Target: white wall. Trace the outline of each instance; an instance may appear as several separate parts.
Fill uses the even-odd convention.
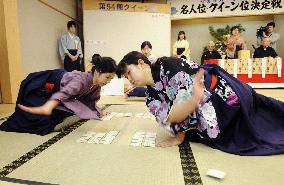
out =
[[[49,69],[62,68],[62,63],[60,60],[58,52],[58,40],[61,35],[66,32],[66,24],[70,19],[67,17],[44,5],[37,0],[18,0],[18,5],[19,27],[20,33],[21,51],[23,70],[25,76],[31,72]],[[75,0],[45,0],[45,2],[53,6],[63,12],[72,17],[76,17],[76,13]]]
[[[274,18],[274,19],[276,26],[275,31],[280,34],[280,38],[278,42],[277,43],[277,54],[282,57],[284,57],[284,15],[276,15]]]
[[[251,55],[255,49],[251,48],[253,43],[256,47],[256,30],[261,26],[265,26],[268,22],[273,21],[273,19],[260,21],[261,20],[247,21],[246,22],[246,18],[242,18],[240,22],[235,21],[235,18],[232,18],[232,20],[228,19],[227,18],[225,22],[223,21],[220,23],[216,22],[212,23],[209,22],[213,22],[209,19],[215,19],[213,18],[209,18],[207,23],[206,24],[206,19],[202,21],[199,21],[203,23],[195,22],[184,25],[179,25],[173,24],[172,27],[171,40],[172,46],[175,41],[176,41],[178,32],[181,30],[185,31],[187,37],[189,42],[191,51],[191,55],[190,55],[192,60],[198,63],[200,63],[200,59],[203,51],[203,47],[207,45],[208,41],[213,39],[209,33],[208,27],[211,25],[216,29],[217,28],[224,28],[228,24],[229,26],[240,24],[247,30],[241,34],[246,40],[247,42],[248,49],[251,50]],[[281,26],[277,25],[278,29],[279,31],[280,27]],[[282,22],[284,22],[283,19],[282,17]],[[284,26],[283,24],[282,27]]]
[[[151,42],[153,49],[152,53],[156,56],[170,55],[170,32],[171,28],[170,21],[170,14],[159,14],[139,12],[124,12],[108,11],[84,10],[84,27],[85,49],[85,63],[88,63],[95,52],[105,56],[113,57],[118,63],[124,55],[131,51],[140,51],[140,46],[142,42],[147,40]]]

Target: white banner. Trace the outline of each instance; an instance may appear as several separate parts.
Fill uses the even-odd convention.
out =
[[[168,0],[168,2],[171,6],[171,11],[172,19],[187,19],[207,17],[235,16],[268,14],[283,13],[284,11],[284,0]]]

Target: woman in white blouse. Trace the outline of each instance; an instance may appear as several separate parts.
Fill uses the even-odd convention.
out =
[[[184,31],[180,31],[178,34],[178,38],[176,42],[174,43],[173,48],[173,56],[180,58],[182,58],[189,59],[190,51],[189,47],[189,43],[186,39],[185,33]]]

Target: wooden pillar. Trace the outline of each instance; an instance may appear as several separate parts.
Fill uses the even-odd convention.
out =
[[[0,79],[2,99],[2,103],[15,103],[16,101],[20,83],[23,77],[22,67],[21,62],[20,41],[18,19],[17,0],[0,0],[0,24],[1,22],[0,29]]]

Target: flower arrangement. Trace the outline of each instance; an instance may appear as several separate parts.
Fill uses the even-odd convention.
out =
[[[233,26],[230,26],[228,25],[224,28],[217,28],[216,30],[212,27],[214,26],[209,26],[209,32],[212,37],[215,44],[215,49],[219,52],[221,56],[224,55],[226,55],[227,44],[228,40],[231,35],[230,31]],[[235,25],[239,28],[240,33],[246,30],[240,25],[242,24],[237,24],[239,25]],[[204,50],[207,50],[207,47],[205,47]]]

